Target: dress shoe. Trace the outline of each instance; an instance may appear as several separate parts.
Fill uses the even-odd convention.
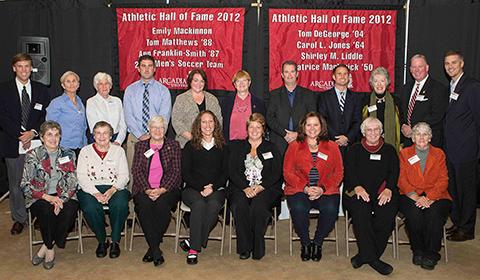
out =
[[[45,257],[40,257],[36,254],[35,254],[32,259],[32,263],[35,267],[36,266],[40,264],[44,261]]]
[[[185,252],[188,252],[190,249],[190,243],[188,239],[184,239],[186,240],[182,240],[179,244],[180,248]]]
[[[322,256],[322,247],[317,245],[313,245],[312,248],[313,246],[311,257],[312,260],[317,262],[321,260]]]
[[[458,227],[454,225],[451,226],[447,228],[446,229],[446,234],[450,234],[454,232],[455,231],[457,231]]]
[[[412,262],[414,265],[421,266],[423,261],[423,256],[421,255],[413,255],[412,260]]]
[[[356,255],[350,259],[351,263],[353,268],[356,269],[360,268],[364,263],[361,259],[359,254]]]
[[[192,253],[187,255],[187,259],[186,260],[187,264],[192,265],[194,265],[198,263],[198,254],[197,254]]]
[[[451,234],[447,236],[447,240],[451,241],[460,242],[461,242],[474,239],[474,236],[470,234],[467,234],[459,230],[452,232]]]
[[[239,254],[239,257],[241,260],[245,260],[250,258],[251,254],[251,253],[252,252],[249,251]]]
[[[120,253],[120,247],[118,242],[112,242],[110,248],[109,257],[111,258],[115,258],[119,257]]]
[[[19,222],[15,222],[12,226],[12,227],[10,231],[12,235],[16,235],[20,234],[23,230],[24,226],[23,224]]]
[[[311,243],[307,245],[302,245],[301,248],[301,254],[300,256],[302,261],[306,261],[310,260],[312,253],[313,243]]]
[[[393,271],[393,267],[387,263],[384,262],[379,259],[369,263],[370,266],[379,273],[383,275],[388,275],[392,273]]]
[[[142,262],[143,262],[147,263],[152,262],[154,261],[153,256],[152,257],[151,253],[149,249],[144,256],[143,255]]]
[[[429,258],[424,258],[422,259],[421,268],[428,270],[434,270],[435,267],[437,263],[438,262]]]
[[[162,265],[165,261],[163,255],[160,256],[160,257],[154,260],[153,261],[154,266],[156,267]]]
[[[54,258],[50,261],[44,261],[43,264],[43,268],[47,270],[49,270],[53,268],[54,266],[54,262],[55,258]]]
[[[107,254],[107,249],[109,245],[109,243],[108,241],[104,243],[99,243],[96,250],[96,255],[98,258],[102,258],[106,256]]]

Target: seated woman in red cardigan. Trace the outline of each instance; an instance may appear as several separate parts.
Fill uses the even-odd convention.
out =
[[[432,131],[429,125],[423,121],[415,125],[412,130],[412,139],[415,145],[404,149],[400,152],[400,175],[398,183],[400,194],[400,211],[406,216],[406,227],[408,231],[413,256],[412,263],[428,270],[433,270],[440,257],[441,241],[443,234],[443,227],[446,223],[451,205],[451,198],[448,192],[448,178],[445,155],[442,150],[431,145]]]
[[[343,165],[338,145],[334,142],[328,140],[326,120],[315,112],[310,112],[301,120],[297,140],[290,143],[286,152],[284,166],[285,192],[294,228],[301,241],[301,261],[319,261],[322,256],[322,247],[323,241],[333,228],[338,215],[339,202],[340,198],[339,191],[339,186],[343,178]],[[309,229],[309,212],[312,207],[320,211],[314,239],[310,240]]]

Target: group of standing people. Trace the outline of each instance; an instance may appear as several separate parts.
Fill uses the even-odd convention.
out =
[[[265,253],[264,235],[273,209],[285,194],[295,230],[301,241],[301,260],[319,261],[322,257],[322,243],[334,227],[342,195],[345,209],[349,211],[360,252],[350,260],[354,269],[366,264],[382,274],[390,274],[394,269],[381,259],[399,209],[405,217],[413,254],[412,263],[433,270],[440,257],[441,238],[451,205],[453,226],[449,230],[448,240],[463,241],[474,238],[476,172],[480,151],[480,116],[478,112],[480,83],[463,75],[463,56],[456,51],[445,55],[445,70],[452,80],[450,92],[428,75],[428,63],[423,55],[412,56],[410,70],[416,84],[407,84],[400,95],[392,95],[388,90],[390,79],[387,69],[379,67],[371,73],[372,94],[366,96],[349,91],[350,69],[341,63],[332,72],[334,87],[318,96],[297,84],[297,63],[288,60],[282,64],[283,86],[270,93],[268,105],[249,91],[251,77],[245,70],[238,71],[231,80],[237,92],[221,102],[207,90],[207,77],[202,69],[192,69],[187,78],[188,90],[177,96],[173,106],[169,90],[155,79],[155,60],[147,54],[138,58],[140,79],[127,87],[123,101],[109,94],[112,87],[112,76],[99,71],[92,80],[97,94],[86,101],[86,108],[77,94],[81,78],[72,71],[65,72],[60,80],[65,93],[49,102],[44,86],[30,80],[32,61],[28,55],[18,54],[11,60],[16,80],[1,85],[0,116],[1,156],[6,158],[10,184],[10,201],[14,223],[11,234],[21,233],[27,217],[26,207],[38,218],[44,244],[31,261],[48,269],[54,266],[54,243],[61,249],[78,210],[82,210],[98,241],[96,257],[119,257],[121,232],[129,211],[129,200],[131,196],[148,244],[148,250],[142,260],[158,266],[165,262],[160,244],[179,200],[191,208],[190,238],[178,244],[187,254],[187,264],[197,264],[199,251],[207,247],[209,233],[214,228],[226,198],[233,214],[237,235],[237,249],[240,259],[261,259]],[[312,207],[319,211],[317,226],[313,240],[309,233],[309,212]],[[107,239],[104,220],[107,208],[111,226],[111,239]],[[170,119],[176,134],[175,140],[165,137]],[[25,154],[37,135],[43,143]],[[127,152],[120,146],[127,139]],[[268,130],[269,140],[264,139]]]

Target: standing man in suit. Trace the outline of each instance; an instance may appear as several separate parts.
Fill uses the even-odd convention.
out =
[[[27,221],[27,215],[23,193],[20,186],[25,160],[25,154],[19,154],[19,145],[26,151],[30,148],[32,139],[38,137],[38,133],[40,126],[45,120],[46,109],[49,104],[49,97],[45,86],[37,82],[31,81],[30,77],[32,70],[32,59],[28,54],[18,53],[12,59],[12,67],[16,79],[0,84],[0,157],[4,157],[6,162],[9,184],[9,198],[11,214],[14,223],[11,229],[11,234],[13,235],[21,233]]]
[[[284,86],[274,90],[270,94],[269,102],[268,104],[266,121],[270,129],[270,139],[278,148],[282,156],[284,156],[288,143],[297,139],[297,128],[300,121],[306,113],[316,110],[316,95],[309,90],[298,85],[297,80],[298,76],[297,65],[294,61],[286,61],[282,63],[282,77],[284,82]]]
[[[448,95],[447,88],[439,82],[429,76],[429,66],[425,56],[421,54],[416,54],[411,59],[410,72],[415,81],[407,83],[404,87],[400,97],[401,103],[401,122],[402,142],[405,148],[414,144],[411,139],[412,135],[412,127],[419,122],[425,122],[429,124],[432,130],[432,135],[431,144],[437,147],[442,147],[443,137],[443,123],[445,114],[448,104]]]
[[[318,98],[318,112],[325,117],[328,125],[328,133],[330,140],[335,141],[339,147],[343,157],[345,155],[346,147],[356,142],[360,132],[360,125],[362,121],[361,109],[362,107],[362,97],[358,94],[353,92],[348,89],[348,85],[350,81],[350,72],[348,67],[344,64],[339,64],[333,69],[332,76],[335,83],[331,89],[320,94]]]
[[[464,241],[474,239],[476,212],[477,167],[480,155],[480,82],[465,75],[463,70],[464,60],[462,54],[456,51],[448,51],[444,58],[444,67],[446,72],[451,79],[450,84],[450,97],[445,119],[444,146],[447,159],[447,165],[449,176],[449,191],[453,200],[453,205],[451,215],[453,226],[447,229],[447,239],[453,241]]]

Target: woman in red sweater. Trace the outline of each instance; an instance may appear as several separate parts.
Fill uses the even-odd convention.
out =
[[[297,140],[290,143],[285,156],[284,169],[285,188],[284,190],[295,230],[301,241],[301,261],[313,260],[318,262],[322,256],[322,244],[324,239],[333,228],[337,218],[340,198],[339,191],[339,186],[343,178],[343,166],[338,144],[328,140],[326,120],[315,112],[310,112],[301,120]],[[312,207],[320,211],[318,218],[316,233],[313,240],[310,239],[309,230],[309,212]]]
[[[428,123],[420,122],[415,125],[412,130],[412,139],[415,145],[404,149],[400,152],[400,175],[398,183],[400,191],[400,211],[406,216],[406,227],[408,231],[413,256],[412,263],[428,270],[433,270],[440,257],[441,241],[443,234],[443,227],[447,219],[451,205],[451,198],[448,192],[448,177],[444,151],[431,145],[432,131]]]

